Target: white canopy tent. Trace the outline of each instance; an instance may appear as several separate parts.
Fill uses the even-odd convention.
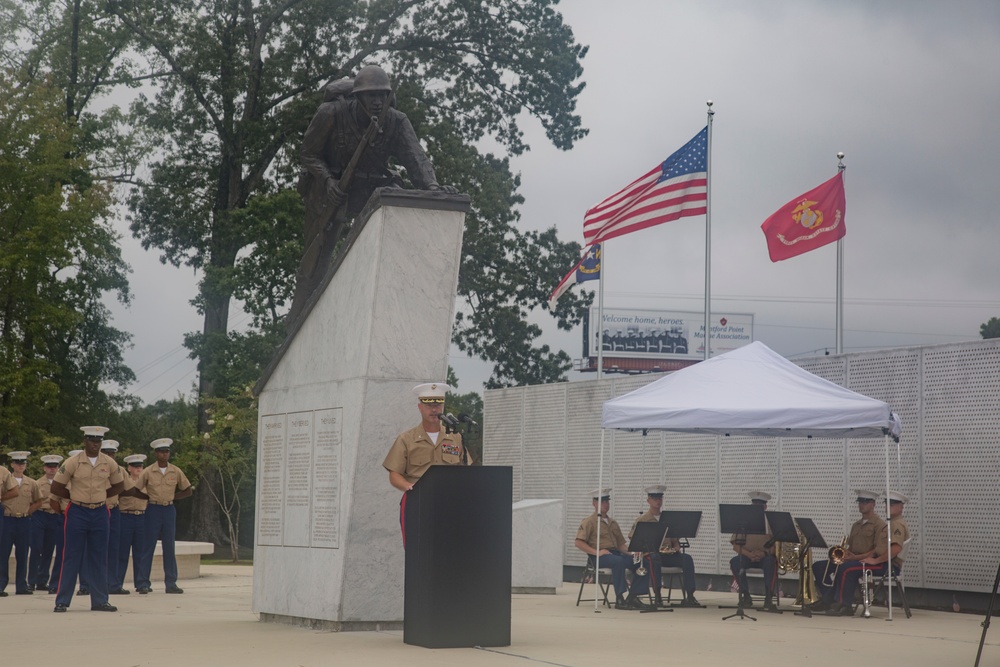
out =
[[[889,490],[889,438],[899,441],[902,425],[887,403],[861,395],[810,373],[782,357],[759,341],[673,373],[632,392],[604,402],[601,426],[606,429],[659,430],[709,434],[778,437],[883,438],[885,443],[887,497]],[[889,620],[892,616],[891,597],[893,588],[889,586]]]

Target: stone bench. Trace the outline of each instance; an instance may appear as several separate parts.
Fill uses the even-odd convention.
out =
[[[214,547],[213,543],[182,541],[176,541],[175,548],[179,579],[197,579],[200,575],[200,559],[203,554],[210,555],[214,553]],[[154,554],[150,577],[153,582],[163,581],[164,575],[162,556],[162,544],[158,541]],[[10,580],[8,588],[13,589],[16,570],[15,560],[12,554],[9,561],[8,569]],[[133,581],[132,564],[131,557],[124,581],[126,587],[130,588]]]

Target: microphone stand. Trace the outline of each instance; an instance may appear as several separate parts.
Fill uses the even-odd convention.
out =
[[[992,592],[985,618],[982,624],[983,630],[979,646],[975,663],[975,667],[979,667],[981,657],[986,635],[990,625],[991,616],[992,616],[997,595],[998,587],[1000,584],[1000,567],[998,567],[996,578],[992,590]],[[891,585],[891,578],[888,585]]]

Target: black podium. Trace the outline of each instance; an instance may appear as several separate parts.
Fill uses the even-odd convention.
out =
[[[512,468],[500,466],[432,466],[407,495],[405,510],[406,543],[404,601],[404,643],[431,648],[510,646],[512,539]]]

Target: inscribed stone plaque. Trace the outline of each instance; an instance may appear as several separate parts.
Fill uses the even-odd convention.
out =
[[[339,548],[340,483],[342,427],[342,407],[315,411],[314,416],[313,478],[312,524],[310,547]]]
[[[262,417],[260,433],[261,465],[258,473],[260,477],[260,494],[257,512],[257,544],[264,546],[282,546],[282,523],[284,476],[285,424],[286,417],[283,413],[279,415],[266,415]]]
[[[313,425],[314,413],[310,411],[287,414],[285,461],[285,477],[283,527],[283,546],[309,547],[311,504]]]

